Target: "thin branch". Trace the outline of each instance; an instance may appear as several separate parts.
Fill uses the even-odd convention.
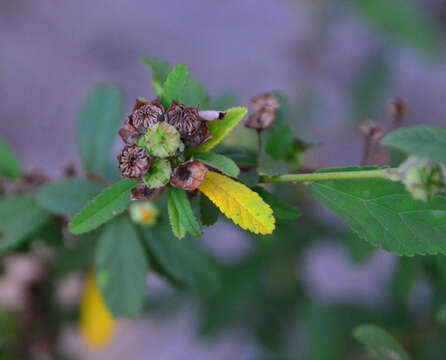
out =
[[[261,175],[259,182],[264,183],[291,182],[321,181],[334,180],[357,179],[386,178],[386,173],[391,169],[380,169],[378,170],[350,171],[336,172],[326,172],[306,174],[298,174],[268,175]]]

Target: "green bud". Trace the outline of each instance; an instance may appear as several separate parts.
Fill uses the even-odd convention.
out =
[[[178,131],[172,126],[165,122],[159,122],[147,129],[146,134],[140,139],[138,143],[140,146],[144,146],[149,154],[154,157],[166,158],[174,155],[179,148],[181,143],[180,135]]]
[[[148,173],[143,178],[144,183],[150,188],[158,188],[163,186],[169,183],[172,170],[169,160],[165,159],[159,159],[152,162],[151,168],[150,168]]]
[[[132,221],[138,224],[148,227],[153,227],[157,223],[159,215],[159,211],[157,207],[153,202],[147,201],[136,201],[131,204],[129,208],[129,213]]]
[[[415,156],[410,156],[396,169],[388,169],[385,173],[385,178],[392,181],[399,181],[403,183],[410,194],[416,199],[423,201],[430,201],[437,193],[445,193],[446,189],[446,185],[445,181],[446,177],[446,166],[440,163],[437,163],[429,159]]]
[[[404,181],[406,188],[412,195],[416,199],[424,201],[429,201],[444,187],[443,178],[440,167],[436,163],[431,163],[423,166],[414,166],[408,170]]]

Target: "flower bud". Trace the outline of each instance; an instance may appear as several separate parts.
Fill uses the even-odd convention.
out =
[[[149,169],[150,165],[150,159],[146,152],[145,148],[135,145],[125,146],[122,151],[118,158],[118,163],[121,174],[124,177],[132,179],[141,179],[143,175],[145,175]]]
[[[149,103],[141,101],[137,99],[135,106],[129,118],[129,124],[135,128],[141,135],[146,133],[147,129],[159,122],[162,116],[164,109],[160,101],[159,100],[155,100]]]
[[[386,173],[386,178],[390,180],[403,182],[408,192],[416,199],[423,201],[429,201],[438,193],[444,193],[446,189],[446,185],[445,181],[446,177],[446,167],[442,164],[437,163],[425,158],[411,156],[396,169],[389,169]]]
[[[279,100],[275,97],[272,95],[268,93],[263,93],[251,99],[251,106],[254,111],[254,112],[258,112],[264,109],[267,109],[273,111],[273,112],[279,108],[280,108],[281,104]]]
[[[415,166],[409,169],[407,173],[404,181],[406,188],[411,194],[416,199],[424,201],[430,201],[438,192],[444,188],[444,179],[440,168],[437,164],[431,163],[424,166]]]
[[[165,185],[169,183],[170,178],[172,171],[171,166],[169,160],[165,159],[159,159],[153,162],[149,172],[142,178],[147,187],[151,189],[163,187]]]
[[[147,130],[146,134],[138,141],[138,145],[145,146],[149,154],[152,156],[163,158],[173,156],[178,149],[181,141],[179,132],[172,126],[165,122],[159,122]]]
[[[198,188],[205,176],[208,170],[206,166],[202,163],[196,160],[192,159],[188,161],[181,164],[175,168],[171,176],[170,181],[171,185],[175,187],[190,191]]]
[[[273,125],[275,121],[275,115],[274,110],[265,108],[264,108],[254,113],[249,116],[245,123],[245,127],[256,130],[261,131],[267,129]]]
[[[148,227],[152,227],[156,224],[159,217],[159,211],[157,207],[153,202],[147,201],[138,201],[131,204],[129,208],[129,213],[132,221],[138,224]]]
[[[409,114],[409,108],[407,104],[404,100],[398,98],[394,98],[394,99],[389,100],[387,104],[386,105],[386,112],[387,116],[391,119],[397,124],[401,123]]]
[[[144,184],[140,184],[136,186],[131,190],[131,196],[130,200],[132,201],[141,200],[153,201],[159,197],[163,192],[165,188],[150,188],[148,187]]]

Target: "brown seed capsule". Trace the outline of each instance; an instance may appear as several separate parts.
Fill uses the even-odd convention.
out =
[[[275,115],[273,110],[264,108],[265,109],[263,109],[252,114],[251,114],[245,122],[245,126],[248,128],[260,131],[263,130],[267,129],[273,125],[275,121]]]
[[[184,136],[183,139],[185,146],[190,147],[195,147],[200,145],[212,138],[212,135],[209,133],[208,128],[207,122],[203,121],[204,122],[201,122],[200,126],[195,132],[190,135]]]
[[[385,131],[383,127],[379,124],[372,120],[368,120],[368,121],[362,124],[358,127],[360,133],[368,140],[372,142],[377,142],[385,135]]]
[[[188,161],[183,163],[176,167],[172,173],[170,181],[171,185],[175,187],[190,191],[198,188],[205,176],[208,170],[206,166],[202,163],[196,160],[192,159]]]
[[[386,112],[388,117],[390,118],[397,124],[403,121],[409,114],[409,108],[407,104],[404,100],[398,98],[394,98],[394,99],[389,100],[387,104],[386,105]]]
[[[124,177],[132,179],[141,179],[143,175],[145,175],[149,169],[150,165],[150,159],[144,148],[136,145],[129,146],[125,146],[122,151],[118,158],[118,163],[121,174]]]
[[[159,122],[164,111],[164,108],[159,100],[155,100],[149,103],[137,100],[134,108],[129,118],[129,125],[133,127],[141,134],[145,134],[146,130],[150,127]]]
[[[198,109],[192,107],[188,108],[181,104],[178,104],[174,102],[170,108],[166,111],[165,116],[165,121],[176,128],[183,138],[184,137],[192,134],[199,129],[202,123],[199,116]]]
[[[135,144],[137,140],[141,137],[141,135],[133,126],[129,125],[129,121],[127,119],[124,126],[124,128],[120,129],[119,132],[118,132],[121,138],[126,144],[131,145]]]
[[[255,113],[264,109],[268,109],[273,111],[279,108],[281,105],[278,99],[270,94],[268,93],[262,93],[251,100],[251,106],[253,109]]]
[[[159,197],[163,192],[165,189],[165,187],[155,188],[150,188],[148,187],[144,184],[139,184],[131,190],[131,199],[129,200],[145,200],[152,201]]]

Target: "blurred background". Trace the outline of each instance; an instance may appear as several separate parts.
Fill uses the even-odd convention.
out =
[[[129,113],[137,97],[153,98],[149,71],[137,60],[144,55],[156,56],[173,64],[185,63],[216,99],[224,91],[240,105],[249,106],[249,100],[260,92],[280,90],[288,96],[293,128],[301,138],[324,144],[306,154],[305,165],[312,168],[358,165],[363,157],[364,141],[357,126],[371,118],[388,130],[394,126],[384,107],[390,98],[403,98],[411,110],[405,125],[420,123],[445,126],[446,57],[444,52],[446,24],[446,3],[442,0],[286,0],[264,1],[244,0],[204,1],[159,0],[135,1],[100,0],[92,1],[17,0],[0,2],[0,136],[6,139],[28,170],[39,170],[53,179],[61,178],[63,167],[69,164],[79,165],[75,134],[75,120],[88,93],[96,83],[118,83],[126,97],[125,110]],[[112,342],[103,349],[92,351],[83,343],[75,326],[64,328],[62,348],[73,359],[309,359],[360,359],[360,348],[350,336],[351,328],[365,320],[372,320],[403,333],[424,324],[424,314],[431,312],[436,293],[429,271],[435,261],[428,257],[399,260],[354,238],[337,218],[303,195],[300,186],[282,191],[310,216],[304,222],[283,225],[273,239],[259,240],[247,236],[224,220],[206,231],[201,243],[221,269],[222,284],[218,291],[205,295],[175,290],[155,274],[150,276],[148,314],[138,320],[121,320]],[[440,359],[446,348],[446,338],[421,344],[408,336],[405,345],[413,348],[419,359]],[[0,303],[6,307],[21,297],[4,278],[0,282]],[[12,261],[16,273],[35,273],[28,260],[18,257]],[[79,288],[78,280],[67,277],[64,281],[68,292]]]

